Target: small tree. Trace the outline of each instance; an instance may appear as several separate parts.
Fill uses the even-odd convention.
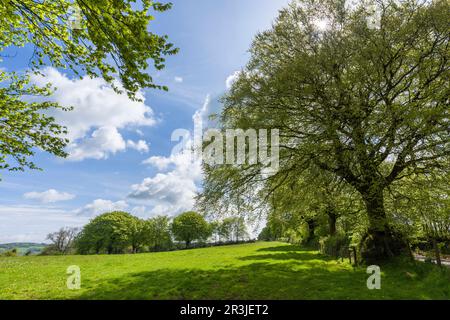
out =
[[[184,241],[186,244],[186,248],[188,248],[192,241],[199,240],[205,240],[209,237],[211,233],[211,229],[206,221],[203,216],[198,213],[194,212],[186,212],[175,218],[172,224],[172,231],[174,235],[176,240],[180,241]]]
[[[218,221],[214,221],[209,224],[209,227],[211,231],[212,238],[213,238],[215,243],[220,242],[221,240],[221,223]]]
[[[224,219],[220,224],[218,228],[218,231],[220,238],[226,241],[230,241],[232,234],[231,221],[228,219]]]
[[[261,231],[258,236],[258,240],[261,241],[273,241],[275,240],[272,234],[271,230],[269,226],[265,226]]]
[[[109,254],[115,254],[124,252],[126,248],[131,247],[134,252],[141,242],[137,241],[138,237],[135,237],[137,233],[135,228],[132,226],[136,226],[136,218],[125,212],[112,212],[110,213],[106,213],[95,218],[88,224],[83,229],[76,241],[76,245],[79,252],[85,254],[93,252],[97,254],[101,252],[105,252]]]
[[[244,218],[240,217],[230,217],[224,219],[220,224],[219,228],[219,232],[221,236],[229,241],[238,241],[244,239],[248,234],[247,229]]]
[[[146,226],[145,221],[136,217],[132,217],[132,218],[129,222],[129,239],[131,244],[132,252],[132,253],[136,253],[145,245],[147,237],[146,234]]]
[[[145,226],[145,230],[146,244],[154,251],[160,251],[168,249],[172,247],[172,241],[170,231],[170,221],[169,217],[165,216],[158,216],[153,218],[146,221]]]
[[[79,228],[62,228],[58,231],[53,233],[48,234],[46,239],[52,241],[51,248],[51,252],[62,254],[64,255],[68,253],[73,246],[74,241],[76,237],[80,231]]]

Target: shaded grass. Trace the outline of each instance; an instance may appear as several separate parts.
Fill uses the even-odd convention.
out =
[[[382,289],[373,291],[366,289],[367,276],[365,268],[354,268],[346,262],[342,262],[325,257],[314,251],[281,243],[261,243],[171,252],[133,255],[99,256],[33,257],[0,258],[0,299],[263,299],[450,299],[450,274],[448,270],[442,271],[432,265],[399,261],[382,267]],[[77,265],[81,268],[82,290],[72,291],[66,288],[66,268],[71,265]]]

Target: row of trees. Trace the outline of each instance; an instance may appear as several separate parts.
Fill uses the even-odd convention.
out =
[[[102,253],[115,254],[130,252],[134,253],[146,251],[165,251],[178,248],[175,242],[184,242],[185,248],[189,248],[195,241],[204,242],[211,238],[216,242],[223,242],[244,240],[248,235],[245,222],[242,218],[228,218],[221,221],[215,221],[208,223],[203,216],[195,212],[186,212],[176,217],[172,220],[166,216],[159,216],[144,220],[125,212],[117,211],[103,214],[93,219],[82,229],[70,228],[62,228],[57,232],[49,234],[47,238],[53,243],[46,249],[45,254],[65,254],[72,252],[83,254],[98,254]]]
[[[233,241],[238,242],[243,240],[248,237],[247,227],[246,226],[245,221],[243,217],[229,217],[220,222],[219,221],[213,222],[211,224],[213,238],[215,242],[229,241]]]
[[[347,256],[349,247],[359,248],[367,234],[368,223],[363,201],[357,192],[348,187],[344,181],[328,181],[326,185],[317,175],[315,183],[309,182],[308,187],[300,182],[295,189],[274,193],[272,197],[272,207],[268,217],[267,225],[259,235],[259,239],[268,241],[279,240],[318,246],[326,253],[335,256]],[[415,249],[425,252],[433,252],[433,256],[440,265],[441,251],[450,255],[450,205],[448,175],[433,175],[418,175],[406,178],[402,182],[395,183],[385,195],[386,199],[385,208],[392,233],[403,246],[395,250],[403,249],[403,253],[411,255]],[[288,200],[296,199],[294,204]]]
[[[449,2],[445,0],[424,1],[414,0],[369,0],[351,5],[346,1],[332,0],[295,0],[282,11],[271,29],[257,35],[250,50],[251,59],[223,100],[224,108],[221,117],[222,129],[239,128],[280,129],[279,145],[272,145],[268,148],[279,147],[279,170],[274,173],[266,163],[234,165],[204,165],[206,175],[203,194],[199,197],[198,205],[205,213],[239,211],[268,216],[270,230],[264,230],[267,237],[292,239],[301,238],[308,242],[322,234],[324,243],[352,243],[359,248],[362,258],[369,263],[377,263],[408,251],[408,241],[413,238],[432,238],[442,242],[449,241],[449,167],[450,159],[449,86]]]

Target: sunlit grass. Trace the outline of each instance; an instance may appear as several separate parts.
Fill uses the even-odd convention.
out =
[[[364,268],[354,268],[347,263],[327,258],[314,251],[281,243],[260,243],[172,252],[143,254],[139,255],[28,257],[0,258],[0,299],[7,299],[450,299],[450,278],[448,270],[440,271],[435,266],[419,263],[399,262],[382,267],[382,289],[372,291],[367,289],[366,283],[368,275]],[[81,269],[81,289],[76,291],[68,290],[66,286],[66,268],[71,265],[78,265]]]

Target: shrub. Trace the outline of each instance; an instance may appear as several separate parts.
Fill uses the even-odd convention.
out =
[[[54,245],[49,245],[45,247],[40,254],[40,255],[45,256],[62,255],[63,253]]]
[[[18,255],[17,249],[15,248],[4,252],[2,255],[6,257],[14,257]]]

